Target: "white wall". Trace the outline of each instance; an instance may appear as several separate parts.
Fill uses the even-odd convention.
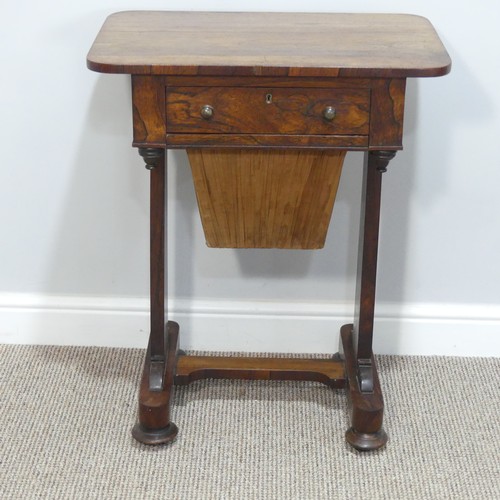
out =
[[[131,143],[130,77],[119,75],[100,75],[86,70],[85,56],[106,15],[118,10],[165,9],[164,1],[77,2],[21,0],[3,5],[0,32],[0,139],[1,143],[0,190],[0,342],[17,342],[143,346],[147,338],[148,248],[148,174]],[[500,355],[500,224],[500,161],[497,149],[500,133],[500,61],[497,54],[500,4],[489,2],[411,0],[403,3],[392,0],[373,1],[281,0],[244,2],[172,0],[169,9],[373,12],[408,12],[430,18],[454,61],[450,76],[408,82],[404,147],[385,174],[379,271],[376,346],[378,352],[474,355]],[[180,321],[185,347],[289,351],[335,351],[337,327],[352,318],[361,157],[359,153],[348,154],[326,247],[320,251],[216,250],[205,247],[185,152],[169,152],[170,197],[170,275],[172,316]]]

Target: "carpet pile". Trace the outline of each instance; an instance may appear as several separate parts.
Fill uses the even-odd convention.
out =
[[[180,430],[176,443],[163,447],[149,447],[136,443],[129,432],[136,418],[137,388],[145,352],[132,349],[1,345],[0,350],[0,499],[109,499],[250,500],[377,499],[500,499],[500,359],[491,358],[378,356],[378,365],[386,404],[385,425],[390,441],[384,450],[365,454],[351,450],[343,441],[349,421],[345,394],[315,383],[295,382],[201,381],[176,389],[171,415]]]

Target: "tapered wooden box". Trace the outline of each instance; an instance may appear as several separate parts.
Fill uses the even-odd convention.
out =
[[[188,151],[203,228],[208,246],[222,248],[264,248],[319,249],[324,245],[340,178],[345,151],[271,150],[192,149]]]

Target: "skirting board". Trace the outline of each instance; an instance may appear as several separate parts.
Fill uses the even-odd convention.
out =
[[[181,346],[185,349],[224,351],[308,353],[335,353],[338,349],[338,333],[341,325],[352,322],[353,305],[342,303],[319,303],[262,302],[211,300],[174,300],[169,304],[170,318],[181,325]],[[71,345],[122,347],[145,347],[148,339],[149,304],[146,298],[136,298],[44,296],[25,294],[0,294],[0,343],[18,344]],[[472,356],[500,357],[500,307],[484,305],[444,304],[377,304],[374,351],[379,354]]]

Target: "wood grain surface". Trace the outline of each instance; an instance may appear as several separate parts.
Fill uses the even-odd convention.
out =
[[[323,247],[332,212],[341,172],[345,151],[238,150],[220,149],[210,150],[202,149],[190,149],[188,151],[200,213],[208,247],[227,248],[278,248],[315,249]]]
[[[354,150],[365,150],[368,145],[368,136],[350,135],[318,135],[256,134],[167,134],[166,144],[169,149],[185,149],[190,147],[217,148],[223,147],[244,149],[257,148],[289,149],[294,148],[299,149],[331,149]],[[402,149],[396,145],[395,147],[389,146],[385,149]],[[141,143],[135,143],[139,147]]]
[[[271,380],[296,380],[320,382],[332,387],[339,388],[345,387],[345,371],[344,362],[340,360],[328,359],[273,358],[259,357],[188,356],[184,355],[178,358],[174,384],[183,385],[205,378],[222,379]]]
[[[87,57],[88,67],[94,71],[113,73],[181,75],[214,75],[320,77],[324,76],[381,77],[440,76],[449,72],[451,65],[450,58],[430,22],[423,17],[401,14],[263,13],[174,12],[132,11],[117,13],[109,16],[97,37]]]
[[[212,87],[167,87],[167,133],[201,133],[288,134],[292,135],[309,134],[317,135],[333,134],[367,135],[369,130],[370,97],[368,89],[332,89],[290,88],[270,87],[266,88]],[[210,105],[214,111],[211,119],[207,120],[202,118],[200,111],[203,105]],[[335,108],[335,116],[331,121],[327,121],[322,114],[327,107]]]

